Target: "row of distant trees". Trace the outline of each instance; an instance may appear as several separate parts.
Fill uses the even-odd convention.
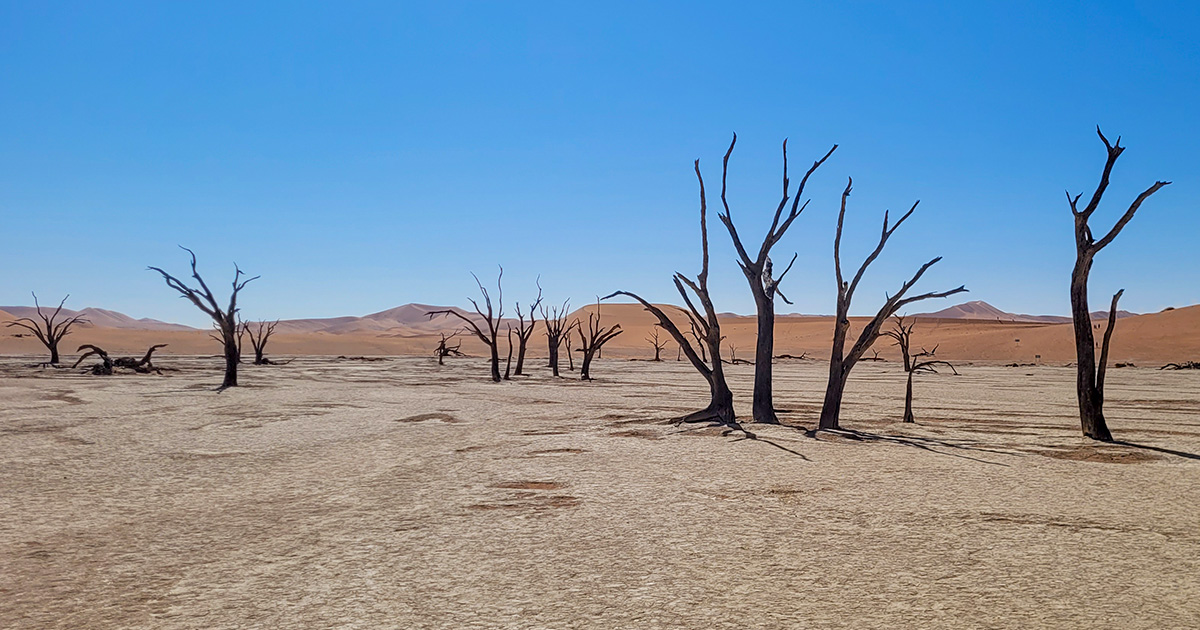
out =
[[[891,332],[884,332],[885,322],[906,306],[922,300],[947,297],[967,290],[962,286],[950,290],[909,295],[910,291],[940,256],[924,264],[886,300],[849,345],[849,311],[856,289],[869,266],[876,260],[894,233],[915,212],[917,202],[892,225],[885,211],[879,241],[848,281],[843,274],[840,254],[844,221],[853,182],[850,178],[842,193],[833,247],[837,300],[828,378],[818,428],[826,430],[838,429],[841,405],[851,370],[883,333],[893,337],[905,352],[905,367],[910,373],[935,366],[933,358],[911,357],[907,351],[911,329],[901,321]],[[1096,131],[1107,149],[1107,158],[1099,184],[1085,208],[1078,209],[1079,196],[1066,195],[1075,220],[1077,261],[1072,273],[1070,294],[1077,353],[1077,394],[1082,432],[1088,437],[1103,441],[1113,441],[1103,414],[1105,371],[1121,290],[1113,296],[1098,361],[1087,295],[1088,278],[1095,255],[1112,242],[1133,217],[1143,202],[1169,182],[1157,181],[1137,197],[1107,234],[1095,240],[1088,222],[1105,193],[1114,164],[1124,150],[1119,141],[1111,144],[1098,127]],[[757,333],[752,412],[755,423],[778,423],[772,388],[772,369],[775,295],[788,301],[778,287],[796,259],[795,255],[783,271],[775,275],[770,255],[773,248],[807,206],[801,199],[809,178],[838,149],[836,144],[809,168],[793,193],[788,176],[787,141],[783,143],[783,191],[769,228],[755,253],[748,250],[733,220],[727,197],[728,162],[737,140],[735,135],[722,161],[721,201],[724,212],[717,212],[737,252],[739,266],[747,280],[757,308]],[[725,378],[722,361],[720,324],[708,288],[709,248],[705,184],[698,159],[693,166],[699,183],[700,209],[701,270],[694,279],[678,272],[672,279],[687,309],[680,309],[686,317],[696,345],[662,309],[630,291],[618,290],[605,298],[623,295],[634,299],[655,316],[710,386],[709,406],[682,418],[697,421],[710,420],[738,428],[731,392]],[[911,418],[911,379],[906,414]]]
[[[1088,222],[1104,197],[1114,165],[1126,147],[1111,142],[1096,128],[1108,154],[1100,181],[1085,207],[1078,207],[1082,194],[1066,197],[1074,217],[1077,258],[1071,277],[1070,292],[1077,356],[1077,394],[1082,432],[1090,439],[1113,441],[1103,414],[1104,386],[1108,355],[1122,289],[1113,296],[1098,361],[1088,301],[1088,277],[1096,254],[1114,241],[1146,199],[1171,182],[1158,181],[1137,196],[1113,227],[1097,241]],[[882,334],[892,336],[901,345],[911,382],[913,360],[907,350],[910,331],[902,322],[890,332],[884,330],[886,321],[914,302],[966,292],[966,287],[909,295],[910,290],[941,257],[931,259],[890,295],[849,345],[851,303],[862,278],[895,233],[915,211],[918,201],[893,224],[885,211],[878,243],[848,280],[843,273],[840,253],[845,215],[853,181],[849,178],[841,196],[833,247],[837,300],[828,376],[818,429],[838,430],[842,402],[850,372]],[[808,180],[837,150],[837,144],[810,166],[793,193],[788,175],[787,141],[783,143],[782,196],[757,251],[748,250],[733,220],[727,197],[728,164],[737,140],[736,133],[722,160],[721,200],[723,212],[717,212],[738,254],[738,264],[746,278],[758,311],[752,413],[754,422],[773,424],[780,422],[773,402],[772,371],[776,295],[788,302],[779,285],[797,260],[795,254],[783,272],[775,273],[770,253],[810,202],[801,200]],[[517,326],[503,322],[502,267],[497,280],[496,302],[476,276],[484,305],[471,298],[478,319],[453,310],[432,311],[429,317],[442,315],[462,319],[466,329],[489,348],[491,379],[498,382],[512,376],[513,332],[517,333],[515,374],[523,374],[526,352],[539,307],[545,323],[550,367],[557,376],[559,346],[570,346],[572,330],[579,335],[583,357],[580,377],[589,380],[591,363],[603,345],[623,332],[619,325],[602,326],[599,309],[589,314],[586,326],[579,320],[566,322],[568,303],[547,310],[543,304],[541,286],[526,312],[517,302]],[[618,290],[602,299],[623,295],[634,299],[652,314],[710,386],[710,402],[705,408],[684,416],[684,421],[711,421],[739,428],[723,367],[720,324],[708,287],[709,247],[705,185],[698,159],[693,165],[699,186],[701,253],[701,271],[693,278],[677,272],[672,280],[686,308],[676,307],[687,322],[691,339],[664,310],[630,291]],[[224,345],[225,373],[221,388],[236,386],[243,335],[250,333],[258,364],[264,361],[264,350],[275,324],[259,323],[255,331],[238,319],[238,294],[259,276],[248,277],[236,266],[229,302],[223,307],[197,271],[195,253],[185,248],[191,258],[191,281],[184,281],[155,266],[168,286],[214,320],[215,337]],[[29,329],[51,352],[50,363],[59,363],[58,345],[74,325],[87,321],[78,316],[57,320],[65,299],[51,316],[43,315],[35,297],[41,322],[26,317],[8,324]],[[501,324],[509,347],[503,375],[500,371]],[[443,335],[438,360],[451,352]],[[655,337],[656,358],[661,349]]]
[[[473,298],[468,298],[474,308],[475,317],[451,308],[431,311],[426,314],[430,319],[441,316],[457,318],[463,322],[464,330],[478,338],[489,349],[491,379],[496,382],[509,379],[514,375],[523,375],[527,348],[537,323],[535,313],[541,311],[548,347],[548,366],[556,377],[560,375],[559,360],[560,349],[565,345],[573,369],[571,341],[573,332],[578,336],[582,358],[580,369],[580,379],[590,380],[592,363],[605,344],[624,332],[618,323],[608,327],[603,324],[599,304],[595,312],[589,312],[586,325],[578,318],[569,321],[569,300],[564,301],[560,307],[547,307],[543,301],[542,289],[539,282],[537,297],[530,303],[526,312],[518,301],[515,305],[517,320],[515,330],[512,321],[504,322],[503,279],[503,267],[500,268],[496,284],[496,297],[494,301],[490,292],[473,273],[484,304]],[[457,333],[448,336],[443,334],[435,351],[441,364],[444,357],[460,353],[458,345],[447,345]],[[503,324],[507,343],[507,354],[503,374],[500,369],[501,328]],[[516,335],[517,363],[513,371],[514,331]]]

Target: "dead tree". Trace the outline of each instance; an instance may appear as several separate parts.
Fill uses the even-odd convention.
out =
[[[503,376],[503,380],[510,380],[511,376],[512,361],[513,353],[512,328],[511,324],[507,324],[507,333],[508,351],[505,370]]]
[[[542,290],[539,279],[537,283],[538,293],[536,300],[530,306],[528,315],[529,319],[527,324],[519,301],[516,305],[516,312],[518,316],[518,326],[516,331],[518,339],[517,360],[513,374],[522,376],[528,341],[532,335],[536,325],[535,313],[542,302]]]
[[[58,345],[64,337],[71,333],[71,328],[77,324],[84,324],[89,323],[87,319],[79,314],[59,320],[58,318],[69,295],[65,296],[58,307],[49,315],[44,314],[35,292],[33,296],[38,317],[41,322],[28,317],[23,317],[7,323],[7,327],[19,327],[30,331],[51,353],[49,365],[57,366],[60,360]]]
[[[87,370],[94,375],[100,375],[105,376],[113,374],[114,363],[111,359],[106,351],[97,346],[89,344],[83,344],[76,350],[78,352],[88,348],[88,351],[79,357],[77,361],[72,365],[72,369],[76,368],[86,359],[90,356],[96,355],[101,359],[101,363],[94,365]]]
[[[123,357],[114,360],[113,364],[117,367],[131,369],[139,373],[160,372],[152,363],[152,356],[155,351],[160,348],[165,347],[170,344],[158,344],[150,347],[143,357],[139,359],[131,357]]]
[[[687,310],[681,309],[699,340],[695,347],[681,329],[661,309],[636,294],[626,291],[616,291],[604,299],[622,294],[635,300],[658,319],[659,325],[670,334],[695,368],[706,380],[710,387],[710,403],[703,409],[683,416],[680,421],[712,421],[733,427],[739,427],[734,410],[732,393],[726,381],[720,356],[720,345],[722,338],[717,312],[711,300],[707,282],[709,269],[709,254],[707,229],[705,188],[699,166],[699,160],[695,160],[694,167],[700,189],[700,225],[702,252],[702,269],[694,280],[676,271],[672,280],[687,306]],[[708,355],[712,357],[711,363],[701,357],[696,348],[708,348]],[[704,310],[703,314],[697,309],[687,289],[695,294]]]
[[[845,386],[852,369],[880,335],[885,321],[907,305],[930,298],[941,298],[967,291],[963,286],[944,292],[930,292],[906,298],[904,297],[929,268],[942,259],[937,257],[924,264],[911,279],[904,283],[896,294],[887,298],[875,316],[868,322],[848,352],[845,347],[850,326],[849,313],[855,290],[868,267],[879,255],[892,235],[916,209],[919,200],[893,226],[889,227],[888,213],[885,212],[881,235],[877,246],[866,258],[850,282],[843,280],[840,258],[840,247],[847,199],[852,191],[852,178],[842,194],[834,245],[835,272],[838,292],[835,325],[827,386],[819,422],[819,429],[838,429],[840,412]]]
[[[794,195],[790,195],[790,183],[788,178],[787,141],[783,141],[783,190],[782,197],[775,211],[771,225],[754,257],[747,251],[733,222],[726,196],[728,162],[737,140],[735,133],[723,160],[721,200],[725,210],[717,215],[729,233],[739,257],[738,264],[747,280],[756,304],[757,316],[757,335],[752,410],[753,420],[760,423],[779,424],[773,404],[772,379],[772,364],[775,314],[774,299],[776,294],[787,303],[792,304],[779,289],[779,284],[797,259],[795,254],[783,272],[774,277],[770,251],[808,204],[799,204],[809,177],[838,149],[836,144],[820,159],[814,162],[802,179]],[[792,202],[790,211],[784,216],[790,198]]]
[[[441,338],[437,347],[434,353],[438,358],[438,365],[444,365],[444,358],[448,356],[456,356],[460,357],[464,354],[460,351],[461,341],[451,347],[448,342],[455,339],[460,332],[456,331],[448,336],[444,333],[440,333]]]
[[[563,339],[563,344],[566,350],[569,364],[569,371],[575,372],[573,360],[572,338],[569,333],[570,333],[571,329],[578,329],[580,326],[580,320],[574,319],[568,328],[566,334]]]
[[[468,298],[477,313],[483,320],[483,325],[458,311],[451,309],[432,311],[425,314],[431,319],[438,315],[445,315],[457,317],[465,323],[468,331],[474,333],[490,350],[490,362],[491,380],[499,383],[502,379],[499,367],[498,330],[503,315],[502,284],[503,268],[500,267],[497,282],[497,302],[494,306],[489,293],[474,273],[472,274],[483,297],[486,308],[486,314],[481,308],[477,301],[472,298]]]
[[[895,340],[895,344],[900,348],[903,361],[903,368],[907,375],[905,407],[903,422],[908,423],[916,422],[912,411],[913,389],[913,374],[920,372],[937,373],[936,365],[942,365],[949,367],[956,376],[958,374],[953,365],[946,361],[934,359],[937,347],[928,351],[922,348],[920,352],[913,354],[911,350],[911,333],[915,324],[910,322],[906,324],[902,316],[896,315],[893,328],[881,333]]]
[[[1082,430],[1085,436],[1102,441],[1113,441],[1103,414],[1104,393],[1103,389],[1109,344],[1116,318],[1116,307],[1121,291],[1114,295],[1098,365],[1095,356],[1095,344],[1088,301],[1088,277],[1096,254],[1112,242],[1133,217],[1144,201],[1170,182],[1158,181],[1137,196],[1126,211],[1106,235],[1098,241],[1094,240],[1088,221],[1097,208],[1108,185],[1111,172],[1118,158],[1126,147],[1120,147],[1120,137],[1112,145],[1097,126],[1097,133],[1107,149],[1107,158],[1099,183],[1086,207],[1080,211],[1077,205],[1082,193],[1072,198],[1068,191],[1067,198],[1074,217],[1077,259],[1072,272],[1070,294],[1077,355],[1077,395]]]
[[[661,362],[661,351],[665,349],[666,345],[666,340],[660,338],[659,329],[660,331],[661,326],[656,324],[652,329],[651,335],[646,338],[646,341],[650,342],[654,349],[654,355],[653,362]]]
[[[191,287],[159,268],[150,266],[149,269],[160,273],[167,285],[179,293],[212,318],[224,348],[225,368],[224,378],[219,390],[238,386],[237,369],[241,356],[240,347],[240,323],[238,317],[237,297],[240,291],[249,283],[261,276],[252,277],[242,280],[244,274],[235,263],[235,276],[232,282],[232,290],[227,307],[223,309],[196,269],[197,261],[193,250],[180,246],[189,253],[193,279],[198,283],[198,288]]]
[[[580,372],[582,380],[592,380],[590,374],[590,366],[597,353],[603,345],[623,332],[619,323],[607,328],[602,326],[601,319],[600,304],[598,299],[595,313],[589,312],[586,332],[582,325],[576,328],[578,334],[581,341],[581,349],[583,356]]]
[[[272,336],[280,320],[273,322],[260,321],[252,323],[244,322],[242,326],[245,333],[249,338],[253,348],[255,356],[254,365],[273,365],[277,364],[264,356],[266,346],[271,335]]]
[[[552,370],[553,376],[559,376],[559,351],[561,346],[566,345],[569,362],[573,371],[573,359],[570,354],[570,338],[572,329],[579,324],[577,320],[567,324],[567,318],[569,310],[569,298],[559,307],[551,307],[548,312],[544,305],[540,308],[545,326],[549,353],[548,365]]]

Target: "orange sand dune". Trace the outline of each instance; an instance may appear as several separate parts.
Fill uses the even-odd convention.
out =
[[[1072,325],[959,319],[918,319],[913,337],[916,347],[938,348],[936,356],[950,360],[1004,363],[1065,363],[1075,360]],[[430,355],[438,342],[438,332],[458,329],[458,322],[449,318],[405,324],[381,321],[392,318],[379,317],[377,331],[356,326],[351,332],[299,331],[284,328],[270,340],[268,355]],[[1200,305],[1158,313],[1128,317],[1117,322],[1111,360],[1150,365],[1200,359]],[[84,342],[99,345],[115,355],[138,355],[152,344],[167,343],[164,354],[219,354],[220,346],[203,330],[163,330],[155,331],[88,326],[78,328],[62,342],[64,359]],[[776,323],[776,355],[787,354],[821,360],[827,358],[832,337],[832,317],[778,316]],[[602,304],[603,325],[620,324],[625,332],[605,346],[605,356],[627,358],[652,358],[653,351],[647,339],[657,321],[638,304]],[[753,316],[722,316],[723,354],[728,360],[732,349],[740,359],[753,359],[757,323]],[[45,352],[38,341],[30,336],[15,337],[20,331],[0,328],[0,353],[37,355]],[[544,328],[540,320],[530,341],[530,356],[538,358],[546,356]],[[465,353],[483,356],[486,347],[470,333],[458,336]],[[889,361],[899,357],[889,338],[881,338],[874,347]],[[686,319],[678,307],[667,306],[667,313],[687,331]],[[676,344],[663,333],[659,337],[669,339],[662,358],[673,360],[678,356]],[[586,324],[588,313],[594,313],[597,305],[589,305],[571,314]],[[852,318],[852,335],[867,322],[868,318]],[[1104,323],[1094,323],[1099,338]]]

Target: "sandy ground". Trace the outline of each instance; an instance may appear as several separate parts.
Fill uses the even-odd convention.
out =
[[[962,366],[963,376],[927,375],[917,380],[917,425],[899,424],[904,376],[892,362],[857,367],[842,419],[858,434],[809,436],[795,427],[756,427],[756,442],[660,422],[704,403],[704,382],[684,364],[600,360],[593,383],[553,380],[541,370],[519,382],[491,384],[478,359],[457,360],[442,368],[426,357],[364,362],[302,357],[286,367],[244,367],[242,387],[214,394],[220,376],[212,359],[163,359],[179,372],[102,378],[27,368],[28,359],[9,357],[0,362],[0,625],[7,628],[790,628],[802,627],[1195,628],[1200,622],[1200,374],[1135,368],[1110,371],[1108,413],[1113,432],[1130,444],[1097,446],[1077,435],[1070,369]],[[826,364],[794,361],[776,367],[778,404],[791,424],[813,426]],[[747,411],[752,367],[736,365],[731,376],[741,411]]]

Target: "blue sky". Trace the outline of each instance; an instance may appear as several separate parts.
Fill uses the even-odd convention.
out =
[[[855,177],[842,255],[853,266],[874,246],[883,212],[923,202],[865,279],[853,312],[867,315],[927,258],[945,256],[920,285],[931,290],[967,284],[973,298],[1016,312],[1066,314],[1074,244],[1064,189],[1091,192],[1105,158],[1094,125],[1127,144],[1093,231],[1104,232],[1137,193],[1158,179],[1172,180],[1098,259],[1092,275],[1093,306],[1100,309],[1117,287],[1127,289],[1121,306],[1141,312],[1199,302],[1200,192],[1200,10],[1195,3],[890,3],[552,3],[144,3],[1,3],[0,17],[0,304],[27,303],[30,289],[47,301],[70,292],[71,302],[203,326],[204,319],[144,267],[187,270],[180,244],[194,248],[209,284],[227,287],[234,261],[261,278],[242,294],[246,318],[285,318],[363,314],[410,302],[463,305],[475,289],[469,271],[487,279],[503,263],[508,296],[528,301],[538,274],[549,299],[582,303],[620,288],[672,302],[671,272],[698,269],[697,192],[691,160],[700,158],[715,203],[721,156],[735,130],[740,137],[728,177],[734,217],[747,240],[760,239],[780,194],[780,142],[788,136],[794,176],[836,142],[842,146],[810,182],[811,204],[776,249],[776,261],[800,254],[784,288],[795,303],[780,312],[829,313],[834,301],[831,244],[840,189]],[[713,297],[722,311],[754,311],[727,235],[713,219]]]

